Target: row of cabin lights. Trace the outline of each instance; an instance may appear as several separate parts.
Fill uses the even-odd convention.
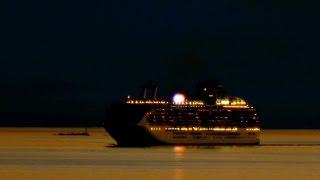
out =
[[[197,127],[188,127],[190,128],[184,127],[180,127],[182,128],[176,127],[170,127],[168,128],[164,128],[164,130],[168,130],[171,131],[169,130],[178,131],[236,131],[239,129],[235,127],[233,128],[223,128],[217,127],[213,128]],[[150,130],[155,131],[159,131],[162,129],[159,127],[151,127]]]
[[[129,104],[169,104],[169,102],[167,101],[153,101],[149,100],[145,101],[139,100],[130,100],[126,102]]]
[[[154,101],[146,100],[148,101],[138,100],[130,100],[126,102],[129,104],[169,104],[169,102],[167,101]],[[192,105],[194,106],[199,105],[203,105],[205,104],[201,101],[188,101],[190,102],[186,102],[182,104],[176,104],[179,105]]]
[[[246,128],[247,131],[260,131],[260,128],[254,127],[256,128]]]
[[[238,131],[238,128],[236,127],[230,128],[216,127],[212,128],[196,127],[180,127],[182,128],[176,127],[167,127],[163,129],[166,130],[172,131],[170,130],[177,131],[222,131],[233,132]],[[254,128],[246,128],[246,131],[260,131],[260,128],[256,128],[258,127]],[[161,127],[151,127],[150,130],[153,131],[160,131],[161,129]]]
[[[226,108],[250,108],[246,103],[245,101],[239,98],[238,99],[232,100],[232,101],[228,99],[217,99],[216,103],[217,105],[221,105]],[[185,95],[180,93],[178,93],[173,96],[173,104],[178,105],[183,105],[200,106],[204,105],[204,102],[200,101],[187,101]],[[170,102],[161,100],[162,101],[152,100],[145,100],[147,101],[139,100],[128,100],[127,103],[130,104],[170,104],[168,103]],[[128,99],[130,99],[130,96],[128,96]]]

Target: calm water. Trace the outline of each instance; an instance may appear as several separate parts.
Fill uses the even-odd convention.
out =
[[[267,130],[262,133],[262,146],[233,146],[199,147],[167,146],[143,148],[117,148],[112,146],[115,142],[101,129],[89,129],[90,136],[56,136],[56,132],[66,132],[81,131],[81,129],[57,129],[35,128],[0,128],[0,179],[7,179],[163,179],[245,179],[320,179],[320,130]]]

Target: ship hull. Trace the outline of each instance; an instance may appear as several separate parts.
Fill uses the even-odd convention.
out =
[[[145,128],[139,126],[133,125],[129,125],[131,126],[108,126],[105,128],[112,138],[116,141],[118,146],[130,147],[139,146],[149,146],[160,145],[165,144],[165,143],[159,140],[150,134]]]
[[[107,108],[106,119],[104,125],[105,130],[107,131],[112,138],[116,141],[118,146],[146,146],[159,145],[164,143],[162,142],[152,136],[147,129],[140,125],[139,124],[142,120],[146,112],[151,110],[151,106],[131,106],[126,104],[120,103],[114,103]]]
[[[221,130],[216,131],[214,130],[208,130],[215,128],[205,128],[207,127],[201,128],[202,127],[191,128],[163,127],[151,128],[147,126],[146,128],[148,129],[150,134],[158,140],[167,144],[195,145],[256,145],[260,143],[259,137],[261,132],[255,131],[256,132],[249,131],[245,128],[237,128],[237,130],[229,130],[231,131],[225,130],[221,131]],[[201,131],[197,129],[209,129]],[[167,130],[169,129],[179,129],[177,130]],[[223,128],[218,128],[221,129]],[[227,129],[229,128],[224,128]]]
[[[147,105],[134,106],[120,103],[111,105],[107,110],[107,117],[104,125],[106,130],[117,143],[118,146],[149,146],[169,144],[172,145],[242,145],[255,145],[259,144],[260,129],[252,131],[252,128],[240,127],[236,129],[230,129],[230,127],[200,127],[198,126],[194,127],[190,126],[187,128],[184,126],[179,127],[175,126],[161,125],[150,125],[146,117],[147,113],[152,111],[155,108]]]
[[[187,131],[169,131],[163,130],[166,128],[160,128],[160,130],[150,130],[150,127],[146,126],[141,126],[137,125],[135,126],[122,126],[112,127],[106,128],[107,132],[113,137],[119,146],[144,146],[167,145],[257,145],[261,143],[259,139],[260,133],[258,132],[249,132],[244,129],[241,129],[236,132],[219,132],[205,131],[201,132],[193,131],[185,132]]]

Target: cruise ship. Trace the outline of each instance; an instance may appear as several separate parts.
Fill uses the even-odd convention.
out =
[[[169,145],[258,145],[260,142],[260,123],[258,115],[254,107],[241,98],[228,96],[224,92],[223,88],[218,81],[208,81],[197,85],[195,96],[190,97],[183,93],[178,92],[173,95],[172,99],[158,99],[158,87],[153,84],[143,86],[142,97],[138,98],[133,98],[129,96],[122,102],[113,102],[107,109],[107,116],[104,125],[107,132],[112,136],[119,146],[149,146],[166,144]]]

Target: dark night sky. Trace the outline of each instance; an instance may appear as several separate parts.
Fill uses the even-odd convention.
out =
[[[316,4],[311,1],[251,0],[234,1],[226,0],[204,1],[173,1],[169,0],[151,1],[96,0],[92,1],[32,0],[28,1],[16,0],[3,0],[0,5],[0,43],[1,47],[0,60],[0,113],[4,114],[0,124],[58,125],[73,124],[84,122],[101,122],[104,117],[104,107],[114,100],[120,100],[146,80],[154,79],[159,82],[163,95],[166,96],[179,87],[182,89],[197,81],[213,78],[218,79],[222,82],[230,94],[244,97],[258,109],[265,127],[274,128],[320,128],[319,110],[320,70],[319,53],[320,11]],[[14,118],[10,117],[20,113],[31,114],[29,119],[21,120],[19,116]],[[42,116],[33,119],[34,114],[46,114]]]

